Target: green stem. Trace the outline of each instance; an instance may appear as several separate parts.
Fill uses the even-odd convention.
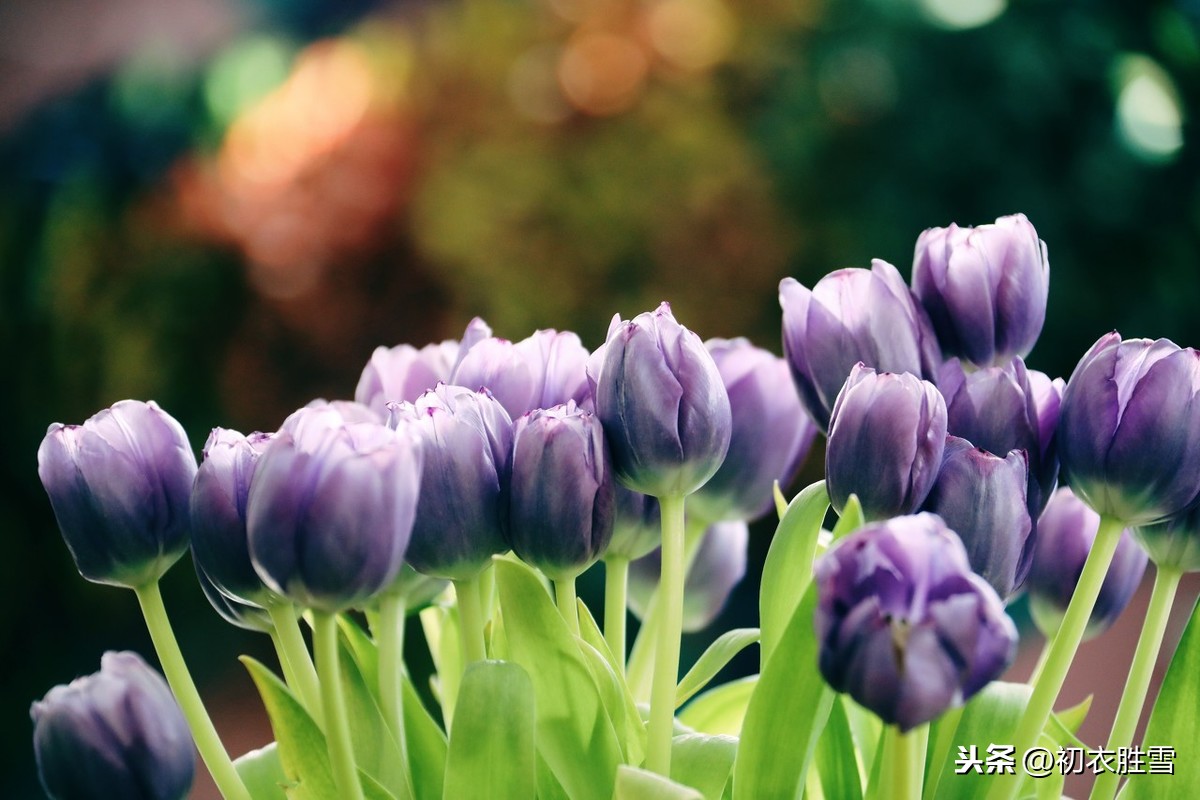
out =
[[[1064,618],[1051,642],[1049,653],[1012,740],[1018,763],[1036,742],[1047,721],[1082,638],[1124,527],[1122,522],[1103,515],[1098,531]],[[1021,786],[1020,776],[997,775],[987,796],[989,800],[1014,800]]]
[[[554,580],[555,594],[558,608],[566,623],[569,630],[576,636],[580,636],[580,630],[576,594],[575,577]]]
[[[166,678],[189,724],[197,749],[225,800],[251,800],[251,796],[245,787],[221,741],[206,711],[175,638],[157,581],[135,589],[150,635]]]
[[[483,632],[479,575],[468,579],[454,581],[459,615],[459,631],[464,670],[469,664],[486,659]]]
[[[920,752],[923,736],[918,729],[905,734],[896,726],[889,725],[885,728],[884,741],[884,763],[880,774],[888,777],[888,789],[885,795],[892,800],[920,800],[924,765],[924,753]],[[883,798],[885,793],[871,793],[876,797]]]
[[[404,639],[407,605],[406,597],[398,592],[383,596],[379,603],[379,614],[374,631],[379,653],[379,689],[384,716],[396,739],[398,746],[402,769],[406,780],[411,780],[408,758],[403,708]]]
[[[1132,742],[1146,697],[1153,670],[1156,663],[1182,572],[1177,569],[1158,567],[1155,582],[1141,633],[1107,746],[1108,750],[1115,751],[1128,747]],[[1104,771],[1097,777],[1090,796],[1092,800],[1113,800],[1121,776],[1114,772]]]
[[[655,656],[651,693],[646,762],[647,769],[665,777],[670,777],[671,749],[681,639],[685,567],[684,544],[684,498],[680,496],[667,496],[660,499],[663,538],[659,587],[661,595],[662,615]]]
[[[1040,678],[1042,671],[1043,671],[1051,649],[1052,639],[1046,639],[1037,661],[1027,684],[1031,686],[1036,684]]]
[[[613,557],[605,560],[605,586],[604,631],[606,641],[623,674],[625,669],[626,651],[626,637],[627,595],[629,560],[624,558]]]
[[[320,728],[324,728],[324,719],[318,678],[301,631],[296,608],[291,602],[284,600],[278,603],[270,605],[267,609],[279,639],[292,675],[286,675],[289,667],[285,666],[285,676],[289,685],[299,694],[303,704]]]
[[[285,683],[290,687],[298,687],[298,680],[292,667],[286,651],[283,646],[282,641],[276,629],[272,626],[269,631],[270,636],[284,677]]]
[[[320,682],[320,690],[326,724],[326,743],[336,786],[341,800],[363,800],[364,797],[355,762],[347,708],[342,694],[336,617],[333,613],[313,610],[314,632],[314,645]]]

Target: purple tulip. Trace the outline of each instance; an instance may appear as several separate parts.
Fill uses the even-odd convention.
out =
[[[1048,296],[1049,270],[1045,246],[1024,214],[998,218],[994,224],[964,229],[952,224],[947,228],[934,228],[924,231],[917,240],[913,271],[913,290],[928,313],[943,351],[982,367],[1007,364],[1014,356],[1026,356],[1035,344],[1044,323]]]
[[[940,370],[938,384],[947,404],[949,433],[967,440],[992,454],[1003,455],[1012,450],[1024,450],[1030,465],[1028,495],[1030,514],[1037,516],[1057,483],[1058,466],[1055,437],[1061,393],[1061,381],[1056,385],[1040,373],[1029,373],[1020,357],[1016,357],[1003,367],[991,367],[966,372],[957,358],[947,361]],[[1041,394],[1033,388],[1036,380]]]
[[[844,692],[887,722],[906,732],[961,704],[1002,673],[1015,656],[1018,634],[992,587],[971,571],[966,552],[957,536],[934,514],[918,514],[870,524],[840,541],[814,564],[819,603],[815,616],[821,673],[835,691]]]
[[[506,411],[491,394],[454,386],[441,385],[421,396],[415,404],[393,404],[391,425],[412,431],[424,444],[424,466],[413,534],[406,558],[417,571],[439,578],[462,580],[471,578],[486,566],[493,555],[508,550],[508,489],[512,448],[512,423]]]
[[[833,410],[826,452],[826,479],[833,506],[840,514],[852,493],[857,495],[867,519],[880,519],[914,512],[926,498],[937,476],[946,442],[947,413],[944,399],[933,385],[910,374],[879,373],[860,364],[855,367],[838,398]]]
[[[804,412],[790,377],[787,362],[739,337],[733,340],[711,339],[706,344],[719,370],[730,400],[732,428],[729,450],[722,465],[708,482],[689,499],[689,513],[707,520],[730,519],[755,520],[773,508],[773,487],[776,480],[785,485],[792,479],[808,452],[817,430]]]
[[[99,672],[53,688],[42,700],[33,704],[30,712],[34,725],[33,742],[40,778],[46,793],[55,800],[181,800],[187,796],[194,778],[194,748],[187,722],[163,678],[133,652],[108,652],[103,655]]]
[[[571,579],[583,572],[603,554],[613,533],[614,495],[611,461],[600,423],[592,413],[578,409],[573,402],[548,409],[532,411],[515,422],[512,463],[509,541],[514,552],[523,560],[536,567],[555,581]]]
[[[580,405],[590,402],[590,391],[585,370],[589,354],[577,335],[571,332],[548,329],[538,331],[523,341],[515,343],[493,337],[481,339],[463,353],[449,382],[471,389],[487,388],[502,404],[513,419],[532,410],[548,408],[573,401]]]
[[[306,607],[335,612],[358,606],[390,584],[399,570],[412,529],[422,467],[421,447],[415,438],[377,423],[345,423],[336,408],[307,408],[292,416],[270,442],[258,460],[247,504],[247,526],[251,558],[259,575],[270,589]]]
[[[251,605],[229,597],[220,591],[196,561],[192,560],[202,592],[213,608],[226,622],[242,629],[260,633],[268,633],[274,630],[268,611],[259,606]]]
[[[702,630],[714,622],[723,609],[734,588],[740,583],[746,572],[749,530],[745,521],[736,520],[713,523],[706,529],[685,583],[683,618],[683,630],[688,633]],[[643,619],[653,593],[659,582],[661,563],[661,549],[656,549],[644,557],[630,563],[628,597],[630,608],[639,619]]]
[[[613,533],[605,557],[614,557],[632,560],[641,558],[661,546],[661,518],[659,502],[656,498],[626,488],[619,483],[615,483],[615,492]]]
[[[1099,528],[1100,516],[1065,487],[1054,493],[1038,521],[1037,543],[1027,584],[1033,620],[1048,639],[1055,634],[1068,607]],[[1094,637],[1110,627],[1124,610],[1140,583],[1148,561],[1146,553],[1134,540],[1128,529],[1122,534],[1085,631],[1085,638]]]
[[[951,529],[957,532],[967,552],[972,569],[989,583],[1002,598],[1008,599],[1020,588],[1030,568],[1036,539],[1027,501],[1027,463],[1024,451],[1012,450],[1003,458],[976,447],[964,439],[948,436],[941,468],[922,509],[939,515]]]
[[[197,465],[183,427],[155,403],[124,400],[86,420],[82,425],[51,424],[38,450],[38,471],[63,536],[82,576],[94,582],[137,588],[157,581],[188,548],[189,498]]]
[[[911,374],[932,379],[941,360],[934,334],[924,313],[894,266],[881,260],[873,260],[871,270],[842,268],[822,278],[811,291],[789,277],[780,283],[780,301],[783,311],[783,345],[802,403],[822,430],[829,429],[831,410],[837,396],[856,362],[882,371]]]
[[[1182,511],[1200,492],[1200,354],[1191,348],[1182,349],[1168,340],[1122,340],[1116,331],[1104,336],[1083,356],[1068,382],[1063,395],[1058,433],[1059,454],[1063,477],[1077,495],[1100,513],[1136,527],[1153,523]]]
[[[437,344],[430,344],[418,349],[410,345],[402,344],[392,348],[377,347],[362,373],[355,391],[355,400],[369,407],[382,417],[387,417],[387,402],[412,402],[439,383],[448,381],[459,350],[459,343],[450,340]]]
[[[1200,497],[1197,497],[1187,508],[1163,521],[1133,529],[1133,536],[1149,555],[1149,559],[1161,568],[1169,568],[1187,572],[1200,571]]]
[[[263,583],[251,562],[246,525],[246,507],[252,480],[259,457],[271,439],[272,434],[256,433],[245,436],[236,431],[214,428],[204,447],[204,458],[194,480],[190,502],[192,552],[196,564],[222,593],[244,603],[263,606],[276,597]]]
[[[592,385],[596,412],[606,430],[618,479],[629,488],[658,497],[688,495],[706,483],[720,466],[729,447],[732,423],[729,398],[715,363],[698,336],[675,321],[668,303],[662,303],[656,311],[644,313],[629,321],[614,320],[610,328],[601,363],[589,362],[589,379]]]

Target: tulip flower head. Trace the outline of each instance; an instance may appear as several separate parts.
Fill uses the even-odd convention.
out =
[[[164,680],[134,652],[107,652],[102,656],[100,672],[54,688],[31,708],[34,750],[43,787],[52,800],[184,800],[193,782],[195,757],[191,734],[181,711]]]
[[[187,549],[189,521],[188,502],[197,465],[183,427],[155,403],[124,400],[86,420],[82,425],[51,424],[38,452],[38,473],[51,502],[59,527],[80,573],[90,581],[135,588],[157,581]]]
[[[907,732],[967,700],[1002,673],[1016,655],[1017,631],[994,590],[971,570],[964,548],[956,535],[935,515],[925,513],[868,525],[844,539],[814,564],[818,594],[816,621],[820,672],[836,691],[845,692],[885,721]]]
[[[419,349],[404,343],[393,348],[377,347],[361,375],[355,391],[355,400],[371,408],[382,418],[387,416],[387,402],[413,402],[424,392],[449,379],[459,348],[459,342],[450,340],[437,344],[430,344]]]
[[[1189,572],[1200,571],[1200,496],[1185,509],[1160,522],[1135,528],[1132,534],[1154,563],[1160,567]]]
[[[605,555],[631,560],[638,559],[661,546],[661,517],[659,501],[653,497],[628,489],[615,481],[614,492],[614,516],[613,533]]]

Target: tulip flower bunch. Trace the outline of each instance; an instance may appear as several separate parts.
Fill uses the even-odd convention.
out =
[[[1051,712],[1081,638],[1102,632],[1123,609],[1151,559],[1158,568],[1154,599],[1107,749],[1129,747],[1181,574],[1200,568],[1200,359],[1169,342],[1102,337],[1065,383],[1025,367],[1046,315],[1047,248],[1019,214],[976,228],[929,229],[918,238],[911,289],[889,263],[834,272],[810,290],[788,278],[780,285],[785,359],[738,339],[701,341],[663,306],[627,321],[615,317],[603,345],[590,352],[574,333],[545,330],[513,343],[475,319],[458,342],[376,349],[350,401],[313,401],[266,434],[214,429],[197,464],[183,428],[153,402],[122,401],[78,426],[52,425],[38,454],[39,471],[70,552],[84,578],[135,590],[170,688],[135,654],[106,654],[99,674],[53,690],[33,708],[35,749],[46,792],[61,800],[119,796],[179,800],[192,784],[191,740],[229,800],[407,800],[411,798],[722,798],[1056,796],[1062,785],[954,768],[967,748],[1008,742],[1017,759],[1039,745],[1072,746],[1086,708]],[[276,740],[233,761],[216,735],[172,633],[157,582],[189,547],[202,591],[228,622],[272,637],[279,670],[246,658]],[[760,627],[724,632],[680,679],[680,635],[710,625],[746,569],[747,523],[774,510],[780,519],[761,578]],[[1200,631],[1189,630],[1150,722],[1150,735],[1199,732],[1187,706],[1200,696]],[[1004,605],[1025,589],[1048,645],[1029,685],[1000,682],[1019,640]],[[405,666],[404,629],[415,615],[434,661],[433,704],[424,703]],[[780,489],[792,480],[819,430],[826,432],[826,477],[787,500]],[[602,626],[576,595],[575,579],[601,560],[606,574]],[[762,651],[759,674],[710,687],[732,656],[756,642]],[[1095,797],[1112,798],[1119,775],[1098,779]],[[642,621],[631,647],[625,632],[629,610]],[[1159,786],[1130,778],[1135,792]]]

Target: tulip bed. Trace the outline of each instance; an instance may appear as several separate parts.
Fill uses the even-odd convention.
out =
[[[889,263],[831,273],[810,290],[787,278],[781,284],[784,360],[741,340],[703,342],[663,307],[611,326],[605,344],[590,353],[573,333],[540,331],[517,343],[497,338],[477,319],[457,342],[376,350],[351,401],[313,401],[268,434],[213,430],[198,466],[185,431],[154,402],[122,401],[78,426],[52,425],[38,454],[40,475],[75,563],[84,578],[136,591],[168,684],[135,653],[106,654],[100,673],[54,689],[33,707],[35,751],[44,787],[53,798],[183,798],[192,786],[193,743],[227,800],[399,800],[435,798],[733,798],[1060,798],[1067,773],[1096,773],[1092,798],[1170,798],[1200,792],[1200,762],[1185,749],[1200,739],[1200,625],[1192,615],[1140,742],[1133,740],[1180,577],[1200,565],[1200,355],[1169,342],[1101,337],[1065,383],[1024,366],[1045,319],[1049,270],[1045,246],[1021,214],[975,228],[929,229],[918,238],[911,289]],[[274,743],[231,761],[209,720],[171,631],[157,581],[190,548],[202,590],[227,621],[272,637],[279,668],[245,658],[275,733]],[[1157,566],[1154,593],[1109,740],[1088,745],[1076,737],[1089,706],[1053,709],[1081,639],[1101,633],[1124,608],[1150,560]],[[725,631],[680,678],[680,634],[710,624],[745,569],[746,522],[770,512],[779,520],[761,578],[760,628]],[[1004,605],[1024,590],[1048,644],[1028,685],[999,680],[1014,658],[1019,635]],[[420,625],[436,668],[428,707],[407,674],[402,644],[407,625]],[[826,478],[788,499],[782,493],[819,431],[826,436]],[[575,578],[602,559],[606,584],[602,614],[576,599]],[[739,651],[759,646],[760,672],[719,686],[712,680]],[[636,640],[626,642],[628,609],[642,620]]]

